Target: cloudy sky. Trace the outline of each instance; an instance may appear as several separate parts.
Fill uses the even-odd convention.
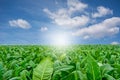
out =
[[[70,42],[68,43],[75,44],[119,44],[120,42],[120,0],[0,0],[0,44],[52,44],[56,41],[61,40],[65,40],[64,44],[65,43]]]

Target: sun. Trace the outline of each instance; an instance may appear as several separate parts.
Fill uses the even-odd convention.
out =
[[[70,44],[69,40],[69,36],[65,34],[56,34],[52,36],[52,44],[55,45],[62,46],[69,45]]]

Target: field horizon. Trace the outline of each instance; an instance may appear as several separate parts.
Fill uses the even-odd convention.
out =
[[[0,80],[120,80],[120,8],[120,0],[0,0]]]

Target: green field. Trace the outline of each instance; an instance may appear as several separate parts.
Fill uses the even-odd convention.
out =
[[[54,46],[48,46],[28,45],[25,46],[21,45],[16,45],[12,46],[10,45],[6,46],[2,45],[4,46],[0,46],[0,80],[120,80],[120,45],[75,45],[67,47],[68,46],[60,46],[62,47]]]

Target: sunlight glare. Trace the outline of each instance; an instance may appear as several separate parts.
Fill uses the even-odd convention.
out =
[[[53,45],[64,46],[69,45],[69,37],[67,35],[63,34],[57,34],[52,37],[52,41]]]

